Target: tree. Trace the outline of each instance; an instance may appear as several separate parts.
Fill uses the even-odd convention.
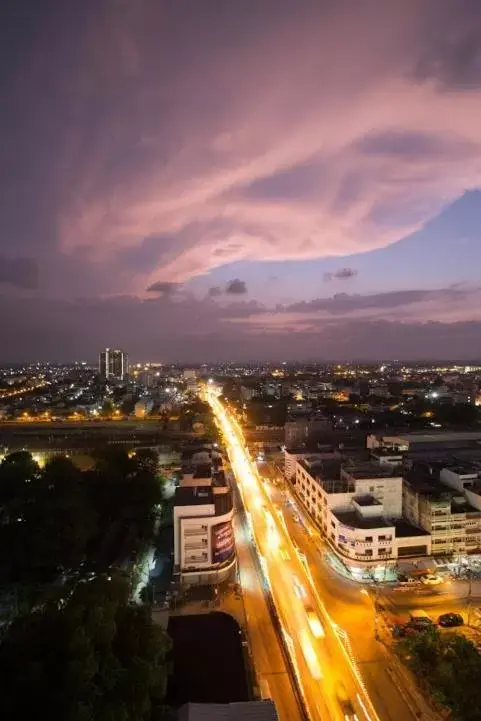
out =
[[[0,515],[5,523],[11,519],[19,517],[24,506],[27,502],[32,493],[34,486],[34,482],[38,477],[40,473],[40,469],[37,463],[33,459],[30,453],[23,451],[8,454],[0,465]]]
[[[143,448],[136,451],[134,459],[139,470],[146,471],[155,476],[159,471],[159,458],[158,454],[155,450],[148,448]]]
[[[432,697],[439,703],[450,708],[454,718],[460,721],[481,721],[481,688],[478,681],[481,676],[481,658],[472,642],[457,633],[443,635],[434,627],[426,631],[404,639],[399,645],[399,649],[423,685],[427,687]]]
[[[127,721],[145,721],[161,717],[167,681],[166,656],[171,647],[170,639],[152,620],[148,608],[129,605],[129,582],[118,573],[110,579],[100,577],[89,583],[78,584],[72,594],[61,605],[52,603],[27,617],[16,620],[9,628],[0,647],[0,672],[2,680],[2,693],[0,697],[0,718],[31,719],[32,709],[41,709],[41,717],[56,721],[120,719]]]

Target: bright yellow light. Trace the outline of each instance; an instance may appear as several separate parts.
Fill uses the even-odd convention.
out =
[[[324,629],[317,615],[313,610],[309,609],[307,612],[307,617],[310,628],[312,633],[315,638],[324,638],[325,634]]]
[[[322,673],[316,653],[306,631],[302,630],[300,634],[300,639],[301,649],[310,672],[314,679],[318,680],[322,679]]]

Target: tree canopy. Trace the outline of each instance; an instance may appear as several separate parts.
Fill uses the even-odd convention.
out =
[[[481,657],[472,642],[458,633],[441,633],[436,627],[403,639],[399,645],[400,652],[408,662],[418,678],[423,680],[433,698],[439,703],[451,709],[453,717],[457,721],[481,721],[481,687],[479,683],[481,676]]]
[[[36,612],[19,618],[10,626],[0,646],[0,676],[2,680],[2,693],[0,697],[0,717],[20,721],[39,714],[50,721],[152,721],[163,717],[163,699],[165,695],[167,678],[166,656],[170,649],[170,639],[151,619],[150,610],[146,607],[129,604],[129,582],[118,573],[111,577],[98,577],[90,582],[78,583],[70,593],[66,588],[62,601],[48,603]]]
[[[15,453],[6,457],[0,466],[0,583],[47,583],[61,574],[67,574],[83,565],[95,565],[97,570],[129,558],[139,552],[152,538],[154,525],[153,512],[162,499],[161,483],[153,471],[153,457],[149,454],[130,457],[123,449],[101,453],[92,470],[82,472],[66,457],[55,457],[41,470],[28,453]]]

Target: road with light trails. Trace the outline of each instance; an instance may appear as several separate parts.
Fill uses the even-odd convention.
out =
[[[243,591],[243,600],[248,630],[249,642],[257,678],[263,691],[268,690],[268,694],[275,702],[280,721],[302,721],[303,717],[298,703],[293,685],[276,632],[273,626],[265,595],[264,584],[259,575],[250,533],[238,495],[234,492],[234,503],[236,510],[234,521],[234,527],[239,576]]]
[[[345,633],[331,618],[318,592],[309,568],[293,544],[281,509],[273,503],[265,486],[260,479],[247,454],[242,433],[235,420],[230,417],[214,393],[207,388],[206,397],[222,430],[230,461],[250,524],[251,529],[272,594],[306,708],[312,721],[356,719],[360,721],[380,721],[349,650],[345,644]]]
[[[291,538],[304,556],[311,570],[319,594],[333,620],[348,633],[352,650],[367,690],[379,716],[384,721],[413,721],[417,719],[415,705],[410,693],[411,689],[403,689],[404,678],[397,677],[389,651],[376,637],[375,614],[372,595],[362,592],[362,588],[357,582],[348,580],[334,571],[325,557],[321,539],[316,529],[310,523],[298,505],[294,507],[291,500],[286,505],[286,494],[277,487],[271,486],[269,492],[273,500],[283,507],[284,518]],[[305,524],[295,521],[299,516],[303,518]],[[393,669],[391,673],[386,672],[389,667]]]

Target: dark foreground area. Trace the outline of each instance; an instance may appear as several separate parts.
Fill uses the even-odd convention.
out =
[[[223,703],[245,701],[250,699],[244,660],[240,629],[237,623],[230,615],[220,612],[191,616],[176,616],[169,619],[168,632],[173,642],[173,673],[169,678],[166,701],[171,706],[178,707],[188,702],[205,703]]]

